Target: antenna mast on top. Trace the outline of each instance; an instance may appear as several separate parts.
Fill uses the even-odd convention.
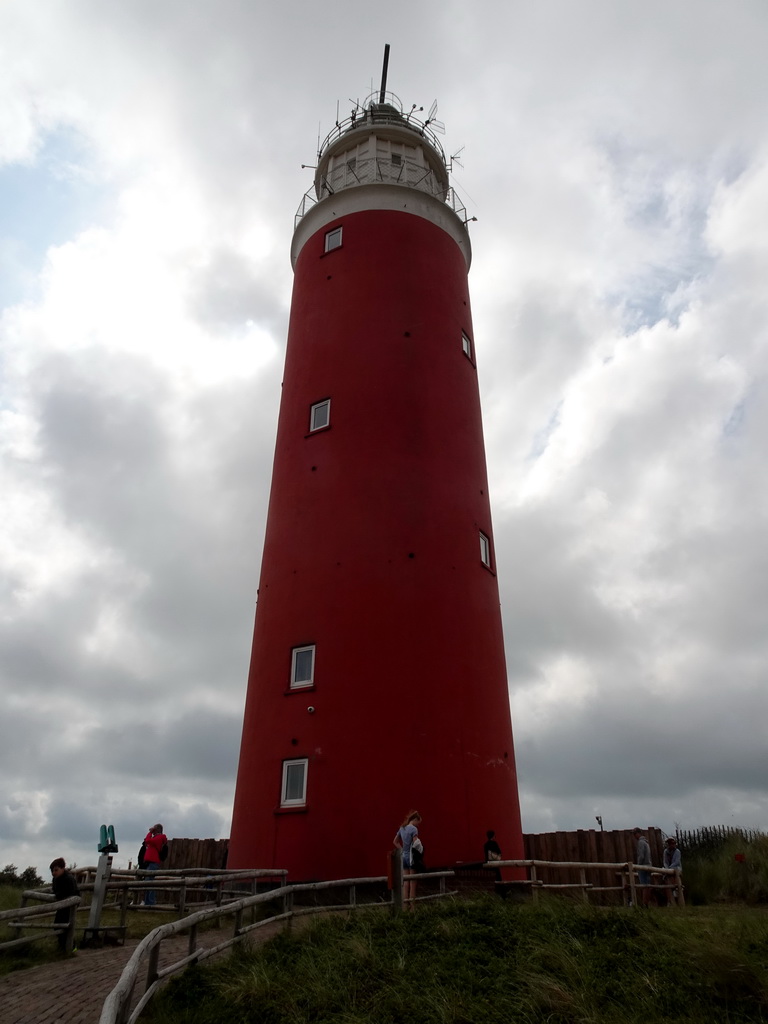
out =
[[[387,75],[389,56],[390,44],[385,44],[384,53],[382,75],[379,101],[382,105],[385,101],[385,98]]]

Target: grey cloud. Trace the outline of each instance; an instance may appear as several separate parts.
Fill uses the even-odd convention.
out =
[[[287,323],[285,305],[275,293],[275,283],[262,280],[263,268],[254,265],[236,251],[219,248],[210,254],[208,265],[198,269],[190,276],[188,301],[190,310],[203,326],[209,329],[223,331],[242,329],[249,320],[280,336],[284,336]]]
[[[97,761],[105,765],[112,778],[131,777],[144,785],[153,779],[183,780],[189,791],[194,792],[196,781],[216,782],[223,780],[231,786],[238,758],[242,718],[239,711],[227,714],[215,711],[206,705],[190,710],[186,709],[169,721],[156,723],[151,713],[145,716],[140,706],[135,709],[133,720],[118,726],[109,724],[91,731],[86,746]],[[211,693],[215,693],[218,685],[216,680],[211,680]]]

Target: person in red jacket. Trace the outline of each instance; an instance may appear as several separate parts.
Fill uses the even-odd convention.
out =
[[[145,838],[144,866],[146,870],[155,871],[159,869],[162,863],[161,852],[167,842],[167,838],[163,831],[163,825],[159,823],[151,827]],[[156,894],[154,890],[147,890],[143,905],[152,906],[156,904]]]

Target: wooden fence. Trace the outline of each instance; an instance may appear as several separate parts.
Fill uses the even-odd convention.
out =
[[[634,862],[636,855],[636,842],[630,830],[599,831],[583,830],[524,835],[524,857],[531,860],[599,863]],[[193,868],[220,869],[226,866],[229,839],[173,839],[169,844],[169,858],[163,866],[168,869],[188,869]],[[662,866],[665,835],[660,828],[648,827],[645,832],[650,845],[653,865]],[[549,872],[542,880],[546,882],[580,882],[578,870],[574,869],[572,876],[564,877],[562,872]],[[594,871],[589,873],[588,881],[595,886],[605,884],[604,872]],[[482,852],[483,835],[478,840],[478,868]],[[456,869],[455,863],[438,866],[442,869]]]
[[[73,947],[76,924],[76,913],[81,903],[81,896],[73,896],[57,902],[52,894],[34,893],[35,898],[44,901],[42,905],[21,907],[0,912],[0,925],[6,924],[16,934],[15,938],[0,943],[0,950],[6,950],[10,948],[30,943],[53,934],[65,933],[64,951],[70,953]],[[69,910],[68,923],[55,923],[54,914],[65,909]],[[24,936],[22,931],[26,929],[37,929],[36,934]]]
[[[227,867],[228,839],[190,839],[180,838],[169,841],[169,855],[162,867],[166,869],[188,869],[192,868],[215,869],[223,869]]]
[[[591,829],[568,832],[544,833],[524,836],[525,858],[540,861],[601,863],[634,862],[636,858],[636,841],[630,830],[599,831]],[[647,827],[644,832],[650,846],[652,863],[656,866],[662,866],[665,835],[658,827]],[[577,884],[580,880],[579,869],[574,869],[565,875],[562,871],[542,868],[540,878],[546,883],[564,882]],[[587,869],[587,882],[596,887],[606,884],[605,869]]]
[[[141,940],[125,967],[117,984],[104,1002],[99,1024],[135,1024],[150,999],[167,978],[189,965],[199,963],[240,942],[257,929],[279,922],[289,929],[293,920],[302,916],[334,911],[349,911],[369,907],[399,912],[403,907],[399,851],[393,858],[392,875],[396,885],[384,903],[375,895],[381,887],[390,884],[386,876],[328,881],[295,885],[283,885],[269,892],[243,897],[228,904],[200,911],[178,921],[159,926]],[[189,934],[188,952],[175,962],[160,967],[160,947],[163,940],[185,932]],[[198,925],[214,924],[219,928],[221,920],[232,917],[232,936],[208,947],[198,944]],[[453,878],[453,872],[428,872],[419,876],[419,887],[427,880],[438,884],[438,892],[415,896],[418,901],[453,895],[446,885],[447,878]],[[145,989],[135,1006],[133,994],[143,970],[146,978]],[[256,920],[255,910],[277,903],[273,915]],[[317,900],[318,894],[326,894],[341,891],[341,900]],[[312,895],[313,906],[298,906],[302,899]]]
[[[768,837],[765,832],[755,829],[748,829],[731,826],[706,826],[691,830],[677,829],[676,834],[678,845],[683,849],[702,849],[718,847],[729,840],[736,838],[748,843],[754,842]]]

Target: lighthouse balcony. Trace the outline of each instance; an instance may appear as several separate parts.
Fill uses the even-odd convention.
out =
[[[400,158],[395,154],[387,158],[377,157],[337,162],[317,184],[304,195],[295,216],[294,228],[309,211],[309,210],[323,200],[346,189],[373,184],[394,185],[427,193],[447,205],[465,224],[467,219],[466,209],[462,201],[453,188],[444,184],[431,168]]]

